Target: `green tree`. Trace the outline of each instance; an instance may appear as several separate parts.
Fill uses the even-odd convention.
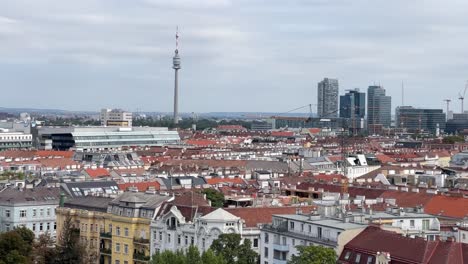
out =
[[[56,259],[56,263],[70,264],[74,264],[85,263],[85,257],[87,254],[84,247],[79,240],[79,229],[73,227],[70,216],[67,216],[63,224],[63,227],[59,236],[57,247],[57,252],[58,256]]]
[[[330,248],[328,248],[321,246],[297,246],[297,250],[299,251],[299,255],[293,255],[288,263],[289,264],[332,264],[336,263],[336,254],[334,250]]]
[[[210,202],[211,200],[211,206],[219,208],[219,207],[223,207],[225,199],[224,194],[214,189],[205,189],[201,192],[206,195],[206,197]]]
[[[201,257],[202,261],[203,264],[226,264],[226,262],[223,257],[222,255],[217,255],[210,249],[209,249],[203,253]]]
[[[187,259],[183,251],[178,251],[174,252],[167,250],[162,252],[157,252],[157,253],[153,255],[151,263],[154,264],[190,264],[188,263],[187,263]]]
[[[200,254],[200,253],[197,247],[193,245],[191,245],[188,249],[186,253],[186,262],[192,264],[204,264],[202,261]]]
[[[25,227],[21,227],[5,233],[0,234],[0,264],[13,264],[31,263],[31,253],[32,245],[34,238],[34,233]]]
[[[211,248],[216,255],[222,255],[225,260],[227,264],[253,264],[257,263],[257,254],[251,248],[250,241],[245,239],[244,243],[241,243],[241,236],[238,234],[221,234],[217,239],[212,242]]]
[[[34,247],[33,253],[34,251],[34,262],[37,264],[43,264],[54,263],[55,259],[57,258],[57,254],[53,239],[48,232],[40,235],[33,245]]]

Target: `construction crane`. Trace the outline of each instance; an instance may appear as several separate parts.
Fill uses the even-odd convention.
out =
[[[467,80],[463,94],[459,93],[459,98],[458,98],[461,102],[461,113],[464,113],[464,100],[468,87],[468,82]]]

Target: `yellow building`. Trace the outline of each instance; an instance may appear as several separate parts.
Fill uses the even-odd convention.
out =
[[[130,192],[125,192],[114,199],[110,198],[94,197],[91,196],[72,199],[64,203],[64,206],[57,208],[57,234],[60,234],[66,217],[70,215],[73,225],[80,230],[80,239],[86,246],[90,256],[96,255],[96,263],[113,264],[147,263],[150,257],[150,225],[151,221],[158,211],[162,203],[173,197],[163,196],[157,194]]]

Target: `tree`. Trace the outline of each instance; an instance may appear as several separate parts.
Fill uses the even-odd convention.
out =
[[[34,262],[38,264],[43,264],[54,263],[55,259],[57,258],[57,254],[55,246],[54,240],[50,235],[48,232],[44,234],[41,234],[38,238],[34,243],[34,251],[33,249],[34,255]]]
[[[154,264],[188,264],[187,261],[186,257],[183,251],[177,251],[175,252],[167,250],[162,252],[157,252],[157,253],[153,255],[151,263]]]
[[[34,233],[30,230],[24,227],[20,227],[8,232],[0,234],[0,264],[14,264],[31,263],[31,253],[32,245],[34,238]]]
[[[226,262],[223,257],[222,255],[217,255],[210,249],[209,249],[203,253],[201,257],[202,261],[203,264],[226,264]]]
[[[241,236],[238,234],[221,234],[217,239],[212,242],[211,248],[216,255],[222,255],[227,264],[253,264],[257,263],[257,253],[252,250],[251,247],[250,240],[245,240],[244,243],[241,243]]]
[[[68,214],[63,224],[63,227],[60,234],[57,246],[57,250],[58,256],[56,259],[57,263],[69,264],[86,263],[84,257],[87,254],[84,247],[82,245],[79,240],[79,229],[74,228],[71,222],[71,218]]]
[[[188,249],[186,253],[186,262],[192,264],[204,264],[202,261],[200,254],[200,253],[197,247],[193,245],[191,245]]]
[[[293,255],[288,263],[289,264],[332,264],[336,263],[336,254],[334,250],[330,248],[326,248],[322,246],[297,246],[297,250],[299,251],[299,256]]]
[[[211,200],[211,206],[214,207],[223,207],[225,199],[224,196],[224,194],[214,189],[206,189],[201,192],[206,195],[206,197],[210,202]]]

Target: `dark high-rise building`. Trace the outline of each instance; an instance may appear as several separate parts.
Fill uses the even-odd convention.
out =
[[[350,90],[344,95],[340,96],[340,117],[345,118],[365,118],[365,93],[360,92],[358,88],[354,90]]]
[[[380,86],[369,86],[367,96],[368,96],[367,107],[367,117],[368,129],[370,133],[375,133],[382,128],[391,127],[391,96],[386,96],[386,92],[384,88]]]
[[[338,93],[339,87],[337,79],[333,79],[325,78],[324,80],[318,83],[318,95],[317,112],[319,117],[338,117]]]
[[[426,131],[431,133],[436,134],[438,128],[441,130],[445,130],[446,122],[446,116],[442,109],[428,109],[416,108],[409,106],[402,106],[396,108],[396,125],[397,127],[406,129],[410,132],[417,132]]]
[[[348,119],[349,129],[354,133],[355,133],[364,129],[365,105],[365,93],[361,93],[358,88],[354,90],[350,90],[344,95],[340,96],[340,117],[343,118]]]

